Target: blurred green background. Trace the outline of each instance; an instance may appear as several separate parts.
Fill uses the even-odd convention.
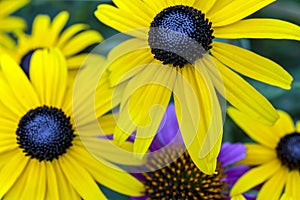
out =
[[[300,41],[278,40],[271,40],[263,39],[255,40],[243,39],[233,42],[245,48],[249,49],[278,63],[291,73],[294,78],[291,90],[283,90],[251,80],[248,81],[270,100],[274,107],[287,111],[295,120],[300,120]],[[38,14],[49,14],[52,18],[59,12],[66,9],[70,14],[70,18],[67,25],[78,23],[84,23],[89,24],[91,28],[97,30],[107,39],[118,32],[106,26],[98,21],[93,14],[98,4],[107,3],[111,3],[110,0],[89,1],[85,0],[31,0],[31,3],[30,3],[15,13],[13,14],[21,16],[28,22],[29,27],[27,31],[29,32],[31,28],[31,24],[34,18]],[[300,25],[300,0],[279,0],[249,17],[264,17],[282,19]],[[243,142],[250,141],[248,137],[227,117],[225,123],[225,129],[224,140],[234,142]],[[104,189],[105,193],[110,196],[110,199],[127,199],[125,196],[116,194],[108,189]]]

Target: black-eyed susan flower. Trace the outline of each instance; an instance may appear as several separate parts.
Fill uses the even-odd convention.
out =
[[[17,38],[18,42],[13,49],[3,49],[1,50],[11,55],[21,66],[28,66],[28,63],[33,52],[38,49],[50,47],[55,47],[59,48],[67,60],[67,64],[69,69],[75,69],[79,68],[86,57],[88,53],[83,53],[81,52],[91,45],[99,43],[102,39],[102,36],[97,31],[93,30],[86,30],[90,27],[86,24],[77,23],[65,28],[65,26],[69,17],[69,13],[65,11],[62,11],[55,16],[51,22],[50,16],[42,14],[36,16],[33,22],[32,27],[31,33],[27,34],[23,32],[17,33]],[[29,69],[24,70],[28,73]]]
[[[10,32],[17,32],[25,29],[26,27],[26,23],[22,18],[14,16],[10,16],[10,14],[14,12],[28,3],[29,0],[21,0],[15,1],[5,0],[1,0],[0,3],[0,45],[4,46],[6,48],[12,48],[14,45],[14,41],[5,33]]]
[[[117,162],[122,159],[124,155],[118,154],[111,148],[110,141],[96,136],[102,134],[89,126],[89,118],[84,111],[85,105],[81,105],[82,110],[77,110],[77,117],[81,116],[85,118],[75,123],[72,106],[72,94],[73,88],[68,83],[68,77],[66,61],[59,49],[43,49],[34,52],[30,63],[30,81],[17,63],[7,55],[1,55],[0,62],[1,67],[0,78],[0,108],[1,112],[0,117],[0,195],[1,199],[92,199],[107,199],[98,187],[97,182],[118,192],[129,195],[138,195],[143,191],[142,184],[130,175],[109,162]],[[107,89],[100,87],[104,95],[96,103],[96,118],[102,127],[103,134],[108,133],[114,128],[114,123],[111,115],[103,115],[108,112],[106,106],[100,106],[106,104]],[[91,154],[85,147],[82,140],[88,140],[98,151],[97,157]],[[79,128],[86,131],[78,133]]]
[[[300,28],[296,25],[284,21],[272,19],[243,19],[251,14],[273,2],[274,0],[263,1],[259,0],[236,0],[232,1],[224,0],[214,0],[210,1],[200,0],[134,0],[130,1],[120,0],[113,0],[116,6],[106,5],[99,5],[95,15],[103,23],[133,37],[113,49],[109,55],[111,75],[111,82],[114,87],[122,84],[125,80],[129,80],[121,104],[121,111],[114,137],[122,144],[133,130],[137,130],[134,151],[138,153],[146,152],[152,141],[172,94],[175,101],[176,111],[184,141],[193,160],[200,169],[207,173],[213,173],[216,166],[216,159],[221,145],[222,125],[221,113],[218,100],[216,96],[216,89],[233,106],[266,124],[272,125],[278,118],[278,114],[268,101],[241,77],[237,75],[234,71],[259,81],[286,89],[290,88],[292,78],[282,67],[270,60],[245,49],[222,42],[216,39],[257,38],[290,39],[300,40]]]
[[[149,148],[152,153],[148,156],[148,161],[145,165],[144,172],[133,174],[144,184],[145,190],[145,195],[141,197],[131,197],[132,200],[161,199],[212,199],[216,200],[221,199],[223,200],[230,199],[229,193],[230,189],[239,177],[249,170],[249,167],[245,165],[233,165],[238,161],[244,158],[246,149],[244,145],[240,143],[233,144],[227,142],[223,143],[218,158],[218,163],[216,173],[211,175],[204,174],[197,168],[184,148],[176,117],[174,105],[171,103],[168,107],[162,124],[152,143]],[[255,200],[255,195],[243,194],[246,200]],[[237,195],[231,199],[243,199],[241,195]]]
[[[295,128],[293,121],[289,115],[282,111],[278,111],[280,118],[272,127],[266,126],[257,121],[252,120],[249,116],[236,110],[237,109],[229,108],[228,113],[231,117],[256,143],[247,143],[246,146],[247,150],[245,159],[240,162],[244,163],[254,167],[243,175],[237,182],[232,189],[231,194],[237,194],[248,190],[257,185],[263,184],[258,194],[257,198],[258,200],[271,199],[279,199],[284,191],[285,195],[281,199],[300,199],[299,187],[300,183],[300,122],[298,121]]]

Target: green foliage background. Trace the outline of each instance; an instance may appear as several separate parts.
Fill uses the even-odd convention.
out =
[[[285,68],[294,78],[292,89],[287,91],[270,86],[251,80],[248,81],[268,98],[275,107],[286,111],[296,120],[300,120],[300,41],[256,39],[258,40],[241,39],[233,42],[245,48],[246,48],[275,61]],[[94,16],[93,12],[95,11],[98,4],[107,3],[111,3],[111,0],[100,0],[96,1],[78,0],[32,0],[30,3],[15,13],[13,14],[21,16],[28,22],[29,27],[27,31],[29,32],[31,28],[31,24],[34,18],[38,14],[49,14],[52,18],[60,11],[65,10],[70,13],[70,18],[68,22],[68,25],[76,23],[84,23],[89,24],[91,28],[97,30],[107,39],[118,32],[106,26],[98,21]],[[263,9],[255,13],[251,17],[258,17],[282,19],[300,25],[300,0],[279,0]],[[225,131],[224,140],[234,142],[243,142],[250,141],[248,137],[227,117],[225,123]],[[106,188],[104,188],[105,193],[112,199],[128,199],[127,197],[115,193]]]

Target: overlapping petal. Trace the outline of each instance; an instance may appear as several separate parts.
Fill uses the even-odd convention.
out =
[[[279,65],[276,63],[270,60],[252,52],[236,46],[224,43],[218,42],[214,42],[213,47],[211,51],[214,56],[221,62],[236,71],[244,75],[262,82],[272,85],[280,87],[286,89],[290,89],[292,80],[292,76]]]
[[[300,40],[300,27],[296,25],[289,22],[284,21],[275,19],[266,19],[260,18],[262,19],[250,19],[242,20],[230,25],[222,27],[218,27],[214,28],[214,35],[219,38],[226,38],[230,39],[243,38],[264,38],[279,39],[283,39]]]

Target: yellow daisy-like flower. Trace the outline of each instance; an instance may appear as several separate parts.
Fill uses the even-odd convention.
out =
[[[299,187],[300,183],[300,121],[297,122],[296,127],[294,126],[294,122],[288,114],[282,111],[278,111],[280,118],[274,125],[270,127],[253,120],[247,115],[233,108],[229,108],[228,113],[233,120],[254,140],[260,144],[252,143],[246,144],[246,158],[240,162],[254,167],[243,175],[236,183],[232,189],[231,194],[233,195],[245,192],[253,187],[263,183],[257,197],[258,200],[273,199],[300,199]],[[284,189],[285,194],[281,195]]]
[[[222,129],[221,112],[215,90],[225,97],[229,103],[241,111],[271,126],[278,118],[277,112],[267,100],[234,71],[259,81],[286,89],[290,88],[292,78],[282,67],[270,60],[245,49],[213,39],[216,38],[234,39],[239,38],[258,38],[291,39],[300,40],[300,27],[284,21],[272,19],[242,19],[273,2],[273,0],[262,1],[258,0],[206,0],[133,0],[129,1],[121,0],[112,0],[117,7],[109,5],[99,5],[95,14],[98,19],[105,24],[134,37],[124,42],[113,49],[109,56],[111,75],[111,82],[113,86],[123,85],[124,80],[129,80],[122,99],[120,116],[118,120],[118,126],[114,137],[122,143],[132,131],[137,130],[134,151],[141,154],[147,150],[153,138],[168,103],[173,93],[178,118],[185,143],[193,160],[200,169],[207,173],[213,173],[216,165],[216,158],[220,148]]]
[[[14,41],[8,36],[4,33],[10,32],[14,32],[18,31],[23,30],[26,28],[26,23],[22,18],[13,16],[9,16],[10,14],[14,12],[18,9],[22,7],[30,1],[28,0],[21,0],[15,1],[5,0],[1,0],[0,3],[0,45],[2,45],[6,48],[12,48],[14,45]]]
[[[79,68],[82,63],[88,54],[89,53],[81,53],[84,49],[90,46],[99,42],[103,39],[101,35],[97,31],[93,30],[86,30],[89,26],[85,24],[75,24],[68,27],[64,30],[66,24],[69,17],[69,13],[65,11],[62,11],[53,18],[52,23],[49,15],[40,15],[36,16],[33,22],[31,34],[29,35],[23,32],[17,34],[18,43],[11,49],[0,49],[15,59],[21,66],[26,65],[28,66],[28,63],[33,52],[37,49],[51,47],[58,47],[66,58],[67,60],[67,65],[69,69]],[[24,70],[28,72],[29,68]]]
[[[85,104],[80,105],[83,110],[77,112],[77,117],[81,115],[85,120],[74,122],[72,107],[72,94],[73,88],[68,83],[68,77],[66,61],[59,49],[44,49],[33,52],[30,68],[30,81],[17,63],[7,55],[1,55],[0,62],[1,67],[0,78],[0,156],[1,160],[0,165],[0,197],[6,199],[93,199],[106,199],[96,183],[97,182],[120,193],[139,196],[143,189],[143,185],[130,175],[114,165],[109,163],[111,161],[119,163],[124,158],[124,154],[118,154],[111,148],[112,144],[110,140],[94,137],[102,134],[94,131],[89,125],[90,121],[86,119]],[[106,104],[108,88],[103,88],[100,83],[100,97],[96,103],[97,108],[96,113],[104,134],[110,134],[114,127],[112,115],[104,115],[108,110],[106,106],[100,106]],[[83,142],[85,139],[94,144],[98,153],[96,158],[86,149]],[[79,135],[78,128],[87,130]],[[128,143],[125,148],[129,148]]]

